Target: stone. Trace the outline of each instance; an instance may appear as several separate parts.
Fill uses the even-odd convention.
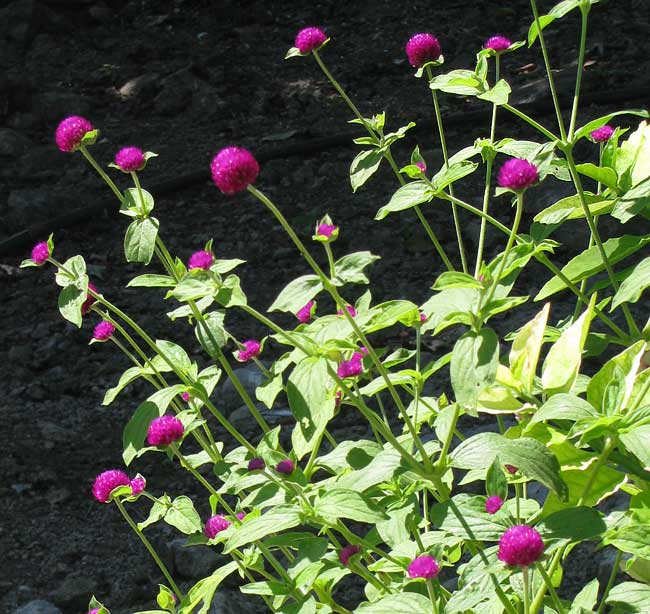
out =
[[[97,581],[91,578],[82,576],[68,576],[58,588],[48,596],[56,605],[66,609],[72,609],[80,611],[86,611],[88,603],[90,599],[97,589]]]
[[[170,544],[173,560],[173,567],[177,574],[183,578],[196,580],[205,577],[210,574],[220,565],[224,562],[224,556],[219,554],[216,549],[203,545],[186,546],[186,540],[183,538],[173,540]]]
[[[156,94],[160,88],[160,76],[156,73],[147,73],[133,78],[124,83],[118,90],[119,95],[124,99],[139,97],[150,97]]]
[[[31,143],[25,136],[14,130],[7,128],[0,128],[0,157],[5,157],[14,158],[21,155],[24,152],[30,147]]]
[[[253,362],[240,368],[234,369],[234,373],[237,378],[250,397],[255,401],[255,389],[265,382],[265,377]],[[242,400],[231,381],[227,378],[218,388],[215,397],[217,400],[217,407],[222,411],[227,414],[239,408],[242,404]]]
[[[60,609],[48,601],[38,599],[31,601],[15,610],[14,614],[62,614]]]

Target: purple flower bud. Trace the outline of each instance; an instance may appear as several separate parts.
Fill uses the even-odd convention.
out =
[[[436,577],[438,575],[440,568],[435,558],[429,555],[424,555],[416,558],[410,563],[407,569],[408,576],[411,578],[423,578],[428,579]]]
[[[257,471],[264,470],[266,466],[263,459],[259,457],[251,458],[248,463],[248,467],[247,467],[249,471]]]
[[[296,317],[300,323],[306,324],[312,320],[315,314],[317,304],[315,300],[311,300],[296,312]]]
[[[494,514],[500,510],[503,504],[503,499],[497,495],[494,495],[487,498],[485,505],[485,509],[488,514]]]
[[[339,229],[337,226],[332,224],[328,224],[322,223],[324,224],[319,224],[316,230],[316,234],[325,238],[330,239],[335,231]]]
[[[181,399],[185,402],[189,402],[191,397],[189,392],[182,392],[180,396],[181,396]]]
[[[232,195],[244,190],[257,179],[259,171],[259,165],[251,152],[244,148],[231,146],[221,150],[213,159],[211,165],[211,171],[213,180],[222,193]]]
[[[412,36],[407,43],[405,50],[411,66],[418,68],[428,62],[437,60],[441,54],[441,48],[438,39],[430,33],[419,33]]]
[[[349,561],[352,556],[361,552],[361,546],[353,544],[352,545],[348,545],[342,548],[339,553],[339,559],[340,563],[346,567],[349,565]]]
[[[259,341],[255,340],[248,340],[242,343],[244,349],[238,351],[236,356],[237,360],[241,362],[245,362],[259,355],[261,350],[261,345]]]
[[[197,269],[201,269],[206,270],[210,268],[214,262],[214,257],[212,253],[207,251],[197,251],[191,255],[188,261],[188,270]]]
[[[242,511],[235,513],[236,518],[241,521],[242,520],[245,518],[246,514],[246,513]]]
[[[355,377],[362,373],[363,369],[362,359],[363,355],[356,351],[349,360],[343,361],[337,366],[337,375],[341,378]]]
[[[181,439],[184,433],[184,428],[182,423],[177,417],[170,415],[164,415],[154,419],[150,424],[147,433],[147,442],[152,446],[162,446],[171,444]]]
[[[538,181],[539,177],[538,171],[536,166],[524,159],[517,158],[513,158],[504,163],[498,174],[498,186],[515,191],[522,191],[529,187]]]
[[[130,486],[130,481],[128,475],[122,471],[118,470],[108,470],[99,474],[95,480],[92,489],[93,495],[97,501],[104,503],[108,503],[111,492],[120,486]]]
[[[303,54],[309,53],[323,44],[327,38],[326,34],[319,28],[315,27],[308,27],[299,31],[296,35],[294,45]]]
[[[591,132],[590,135],[595,142],[598,143],[604,142],[610,139],[614,132],[614,128],[607,124]]]
[[[31,254],[31,258],[36,265],[41,265],[46,262],[50,255],[49,248],[47,242],[38,242],[33,248]]]
[[[128,173],[143,169],[146,163],[142,150],[136,147],[126,147],[119,150],[115,155],[114,164],[120,168],[123,172]]]
[[[505,467],[508,472],[508,473],[513,474],[517,473],[518,469],[518,468],[510,464],[506,464]]]
[[[414,166],[416,166],[422,173],[426,173],[427,167],[425,163],[421,161],[417,161],[419,162],[415,162]]]
[[[58,126],[55,133],[55,141],[60,150],[64,152],[73,152],[78,149],[84,136],[89,132],[93,130],[92,124],[85,118],[78,116],[70,116],[61,121]]]
[[[231,526],[231,522],[223,515],[216,515],[211,517],[206,521],[204,529],[204,534],[208,539],[212,539],[219,533],[227,529]]]
[[[115,330],[115,326],[111,323],[107,321],[102,321],[95,326],[93,333],[93,339],[100,342],[104,342],[108,340],[113,334]]]
[[[88,293],[86,299],[82,305],[81,310],[82,315],[86,315],[92,306],[96,301],[95,297]],[[99,293],[98,289],[91,283],[89,281],[88,285],[88,289],[96,293]]]
[[[487,39],[483,45],[483,49],[490,49],[498,53],[502,52],[509,48],[512,44],[510,40],[503,36],[497,35],[491,37]]]
[[[350,316],[355,317],[356,317],[357,313],[356,309],[351,305],[346,305],[345,309],[346,309]],[[337,315],[344,315],[344,311],[340,309],[337,310]]]
[[[132,491],[132,495],[136,495],[143,491],[146,487],[146,480],[142,477],[137,477],[129,481]]]
[[[526,525],[515,525],[507,530],[501,537],[499,542],[498,559],[511,566],[516,565],[522,567],[526,567],[537,561],[541,555],[544,549],[544,544],[539,533],[533,528]]]
[[[290,475],[294,471],[295,467],[294,462],[290,459],[285,459],[281,461],[276,465],[276,472],[286,475]]]

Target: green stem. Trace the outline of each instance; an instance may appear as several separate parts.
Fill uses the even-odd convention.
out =
[[[551,94],[562,141],[566,142],[566,134],[556,89],[546,46],[543,32],[540,21],[539,14],[537,7],[536,0],[530,0],[530,2],[537,30],[544,61]]]
[[[518,117],[527,123],[549,139],[554,142],[558,141],[560,139],[558,137],[535,120],[525,113],[507,103],[501,106],[506,110]]]
[[[581,32],[579,52],[578,63],[576,73],[576,78],[573,102],[569,129],[568,140],[572,142],[575,129],[578,109],[582,78],[584,67],[584,60],[586,44],[587,29],[588,15],[590,11],[590,4],[581,3],[579,8],[581,13]]]
[[[141,215],[147,218],[148,214],[146,210],[144,198],[142,188],[138,177],[137,172],[133,171],[130,174],[133,180],[137,190],[141,208]]]
[[[522,492],[520,483],[515,483],[516,508],[516,518],[518,525],[521,521],[521,516],[520,505]]]
[[[445,168],[449,167],[446,142],[439,103],[436,90],[431,89],[433,104],[443,156]],[[468,270],[458,211],[454,203],[452,201],[452,211],[457,239],[462,265],[463,272],[467,273]],[[427,66],[427,76],[429,83],[433,78],[431,68]],[[449,192],[453,197],[453,185],[449,185]]]
[[[438,460],[435,466],[439,469],[446,467],[447,457],[455,431],[455,426],[460,415],[460,405],[455,404],[451,423]]]
[[[432,606],[432,614],[438,614],[439,610],[438,609],[437,600],[434,589],[432,579],[428,578],[426,581],[427,590]]]
[[[522,567],[523,583],[524,609],[524,614],[530,614],[530,587],[529,578],[528,567]]]
[[[124,198],[122,194],[115,184],[97,162],[84,145],[80,145],[79,150],[82,154],[107,184],[121,203],[123,202]]]
[[[123,516],[131,528],[138,536],[150,554],[169,583],[170,586],[179,600],[182,600],[184,595],[177,586],[167,568],[162,561],[149,541],[128,513],[119,499],[115,498],[114,501]]]
[[[536,568],[541,575],[547,588],[550,595],[557,610],[558,614],[566,614],[566,611],[562,604],[552,583],[551,579],[544,568],[543,565],[538,562],[536,564]]]
[[[622,551],[617,550],[616,556],[613,564],[612,569],[610,574],[599,605],[596,611],[597,614],[601,614],[606,604],[606,600],[612,587],[613,587],[617,574],[619,570],[620,563],[622,556]]]

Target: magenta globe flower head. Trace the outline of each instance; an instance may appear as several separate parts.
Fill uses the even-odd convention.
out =
[[[95,479],[92,489],[93,496],[98,502],[105,503],[109,502],[112,491],[121,486],[130,486],[130,480],[127,474],[122,471],[113,469],[102,472]]]
[[[285,475],[289,475],[294,472],[295,466],[294,462],[290,459],[286,459],[279,461],[275,468],[277,472]]]
[[[483,47],[485,49],[489,49],[497,53],[501,53],[511,47],[512,43],[509,39],[500,35],[496,35],[489,38],[484,42]]]
[[[485,505],[485,509],[488,514],[494,514],[500,510],[504,503],[502,498],[497,495],[494,495],[487,498]]]
[[[427,169],[427,167],[425,163],[421,161],[419,161],[414,163],[414,167],[415,165],[422,173],[426,173]]]
[[[236,518],[241,521],[242,520],[245,518],[246,514],[246,512],[240,511],[235,514]]]
[[[188,261],[188,270],[192,270],[196,269],[207,270],[213,265],[215,260],[213,254],[208,251],[203,250],[195,252],[191,255]]]
[[[182,423],[177,417],[170,415],[164,415],[154,419],[150,424],[147,433],[147,442],[152,446],[163,446],[172,444],[181,439],[184,433],[184,427]]]
[[[227,529],[231,526],[231,522],[223,515],[216,515],[211,517],[206,521],[204,529],[204,534],[208,539],[212,539],[218,534],[223,531]]]
[[[429,555],[424,555],[415,558],[409,565],[407,569],[408,576],[413,579],[418,578],[430,579],[436,577],[440,570],[439,564],[437,563],[436,559]]]
[[[263,459],[259,457],[256,457],[249,460],[247,467],[248,471],[260,471],[265,469],[266,465]]]
[[[430,33],[419,33],[412,36],[407,43],[405,49],[409,62],[413,67],[418,68],[422,67],[426,63],[438,60],[441,55],[441,48],[438,39]]]
[[[242,343],[244,349],[240,349],[236,354],[236,359],[241,362],[245,362],[259,355],[261,351],[261,345],[259,341],[255,340],[248,340]]]
[[[95,326],[93,333],[93,340],[97,342],[105,342],[110,339],[115,331],[115,326],[111,323],[107,321],[102,321]]]
[[[186,391],[187,392],[182,392],[180,396],[181,396],[181,399],[185,402],[189,402],[191,397],[190,393]]]
[[[60,150],[64,152],[74,152],[79,148],[85,136],[94,130],[92,124],[86,119],[80,116],[69,116],[60,122],[55,133],[55,141]]]
[[[591,132],[590,135],[595,143],[601,143],[606,141],[610,139],[614,133],[614,128],[607,124]]]
[[[132,492],[132,495],[136,495],[142,492],[146,487],[146,482],[145,478],[140,475],[138,475],[130,481],[130,484]]]
[[[88,293],[86,299],[82,305],[81,310],[82,315],[86,315],[92,306],[96,301],[95,297]],[[93,284],[89,282],[88,285],[88,289],[98,294],[99,292],[97,288]]]
[[[305,324],[311,321],[315,315],[316,311],[317,304],[315,300],[311,300],[307,303],[300,309],[295,314],[300,323]]]
[[[511,190],[515,192],[521,192],[537,182],[539,178],[538,170],[536,166],[524,159],[516,158],[512,158],[505,162],[499,171],[497,180],[499,187]]]
[[[316,235],[320,237],[324,238],[330,241],[334,241],[338,236],[339,228],[333,224],[322,223],[317,226],[316,231]]]
[[[324,44],[328,37],[319,27],[307,27],[298,32],[295,38],[294,44],[300,53],[304,55],[310,53]]]
[[[248,149],[232,146],[221,150],[213,159],[211,163],[211,173],[214,182],[221,192],[227,195],[232,195],[244,190],[255,181],[259,173],[259,164]]]
[[[49,247],[47,242],[43,241],[36,244],[33,248],[31,252],[31,258],[34,263],[40,266],[46,262],[50,255]]]
[[[129,146],[131,147],[124,147],[117,152],[114,159],[114,166],[116,167],[125,173],[129,173],[142,170],[146,164],[146,160],[145,155],[141,149],[137,147]]]
[[[362,361],[363,355],[356,351],[349,360],[343,361],[337,366],[337,375],[341,378],[355,377],[361,374],[363,370],[363,366]]]
[[[518,468],[510,464],[505,464],[505,467],[508,473],[512,475],[513,475],[518,472]]]
[[[516,525],[506,530],[499,540],[499,546],[497,557],[507,565],[514,566],[526,567],[537,561],[541,555],[544,549],[544,544],[540,535],[535,529],[527,525]]]
[[[343,566],[347,567],[352,556],[361,552],[361,547],[358,545],[352,544],[344,547],[340,550],[339,555],[339,561]]]

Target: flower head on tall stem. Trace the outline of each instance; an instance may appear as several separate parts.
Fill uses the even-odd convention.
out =
[[[294,472],[295,466],[294,462],[290,459],[284,459],[277,463],[275,468],[277,472],[285,475],[289,475]]]
[[[31,258],[34,263],[40,266],[46,262],[50,256],[50,250],[47,242],[43,241],[36,244],[33,248],[31,252]]]
[[[323,238],[327,239],[331,241],[335,240],[338,236],[338,228],[335,224],[330,224],[322,223],[317,226],[316,231],[316,235]]]
[[[102,321],[95,326],[93,333],[93,339],[98,342],[104,342],[111,338],[115,330],[115,326],[110,322],[106,321]]]
[[[611,126],[606,124],[590,133],[591,137],[595,143],[600,143],[605,142],[611,138],[614,133],[614,128]]]
[[[127,474],[123,471],[112,469],[103,472],[96,476],[92,489],[94,498],[99,502],[108,504],[112,491],[121,486],[130,486],[130,480]]]
[[[499,495],[494,495],[487,498],[485,505],[485,509],[488,514],[494,514],[500,510],[503,505],[503,500]]]
[[[208,539],[212,539],[219,533],[227,529],[231,526],[231,522],[223,515],[219,514],[209,518],[206,522],[204,529],[204,534]]]
[[[55,133],[55,141],[60,150],[64,152],[74,152],[79,148],[85,135],[94,129],[91,123],[86,119],[80,116],[69,116],[61,121],[58,126]]]
[[[422,67],[425,63],[438,60],[441,55],[441,48],[438,39],[433,35],[429,33],[419,33],[412,36],[407,43],[405,49],[409,62],[413,67],[418,68]]]
[[[340,363],[337,368],[337,376],[343,379],[360,375],[363,371],[363,362],[362,364],[363,355],[359,352],[355,352],[349,360],[345,360]]]
[[[295,38],[294,44],[301,54],[307,54],[320,47],[328,38],[326,34],[319,27],[307,27],[298,32]]]
[[[182,423],[176,416],[168,415],[164,415],[154,419],[150,424],[147,433],[147,442],[153,446],[163,446],[172,444],[181,439],[184,433],[184,427]]]
[[[211,172],[213,180],[222,193],[229,195],[235,194],[244,190],[255,181],[259,173],[259,164],[250,151],[244,148],[232,146],[223,149],[216,154],[211,163]]]
[[[311,321],[315,315],[317,305],[316,301],[312,299],[308,302],[301,308],[295,314],[300,323],[305,324]]]
[[[435,558],[429,555],[422,555],[412,560],[407,569],[408,576],[413,579],[418,578],[430,579],[436,577],[440,570],[439,565]]]
[[[206,270],[210,268],[214,263],[214,255],[208,251],[203,250],[193,253],[189,258],[187,266],[188,270],[199,269]]]
[[[533,164],[524,159],[518,158],[512,158],[505,162],[499,171],[497,180],[499,187],[511,190],[517,192],[523,191],[538,181],[539,175],[537,167]]]
[[[255,458],[250,459],[247,466],[248,471],[259,471],[264,470],[266,466],[265,462],[262,458],[258,457],[253,457]]]
[[[236,354],[236,359],[241,362],[245,362],[259,355],[261,351],[261,345],[259,341],[250,339],[242,343],[243,349],[238,350]]]
[[[541,555],[544,549],[544,544],[540,535],[535,529],[527,525],[516,525],[506,530],[499,540],[499,546],[497,557],[507,565],[512,566],[526,567],[536,562]]]
[[[508,49],[513,43],[507,38],[500,35],[496,35],[489,38],[484,42],[483,47],[485,49],[490,49],[496,52],[496,53],[500,53]]]
[[[145,156],[141,148],[131,146],[120,149],[116,154],[114,160],[114,166],[118,168],[125,173],[129,173],[142,170],[146,164]]]
[[[136,495],[142,492],[146,487],[146,481],[144,477],[138,475],[130,481],[131,490],[133,495]]]

